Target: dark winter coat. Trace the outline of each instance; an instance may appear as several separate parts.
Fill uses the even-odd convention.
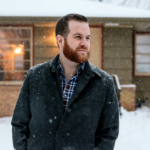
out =
[[[12,121],[13,131],[13,142],[15,150],[95,150],[113,150],[116,139],[118,135],[118,105],[113,83],[112,77],[105,72],[95,67],[87,61],[85,65],[84,71],[80,78],[73,94],[69,103],[68,108],[64,112],[62,94],[61,83],[58,77],[56,66],[58,55],[52,61],[37,65],[31,68],[28,72],[23,85],[17,102]]]

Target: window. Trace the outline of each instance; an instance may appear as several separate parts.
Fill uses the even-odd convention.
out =
[[[20,81],[24,80],[24,76],[27,72],[29,68],[33,65],[32,62],[33,42],[32,39],[32,27],[14,27],[10,26],[8,27],[0,27],[0,82],[5,81]]]
[[[134,75],[137,76],[150,76],[150,33],[136,33],[135,36],[135,45],[134,60]]]

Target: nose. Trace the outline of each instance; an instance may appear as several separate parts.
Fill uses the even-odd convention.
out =
[[[83,38],[81,41],[80,45],[86,47],[87,48],[89,44],[89,40],[88,42],[86,38]]]

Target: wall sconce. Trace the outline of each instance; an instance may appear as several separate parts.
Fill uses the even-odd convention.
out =
[[[23,51],[22,50],[24,49],[24,45],[20,44],[15,46],[15,51],[14,49],[15,54],[23,54]]]
[[[18,47],[13,51],[17,54],[21,53],[21,48]]]

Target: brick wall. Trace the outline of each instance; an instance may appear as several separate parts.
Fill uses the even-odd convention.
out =
[[[0,117],[11,116],[12,116],[16,103],[16,102],[18,98],[19,93],[21,88],[21,85],[0,85]]]
[[[136,86],[134,85],[121,85],[121,106],[122,106],[128,111],[134,111],[135,109],[135,100]]]

